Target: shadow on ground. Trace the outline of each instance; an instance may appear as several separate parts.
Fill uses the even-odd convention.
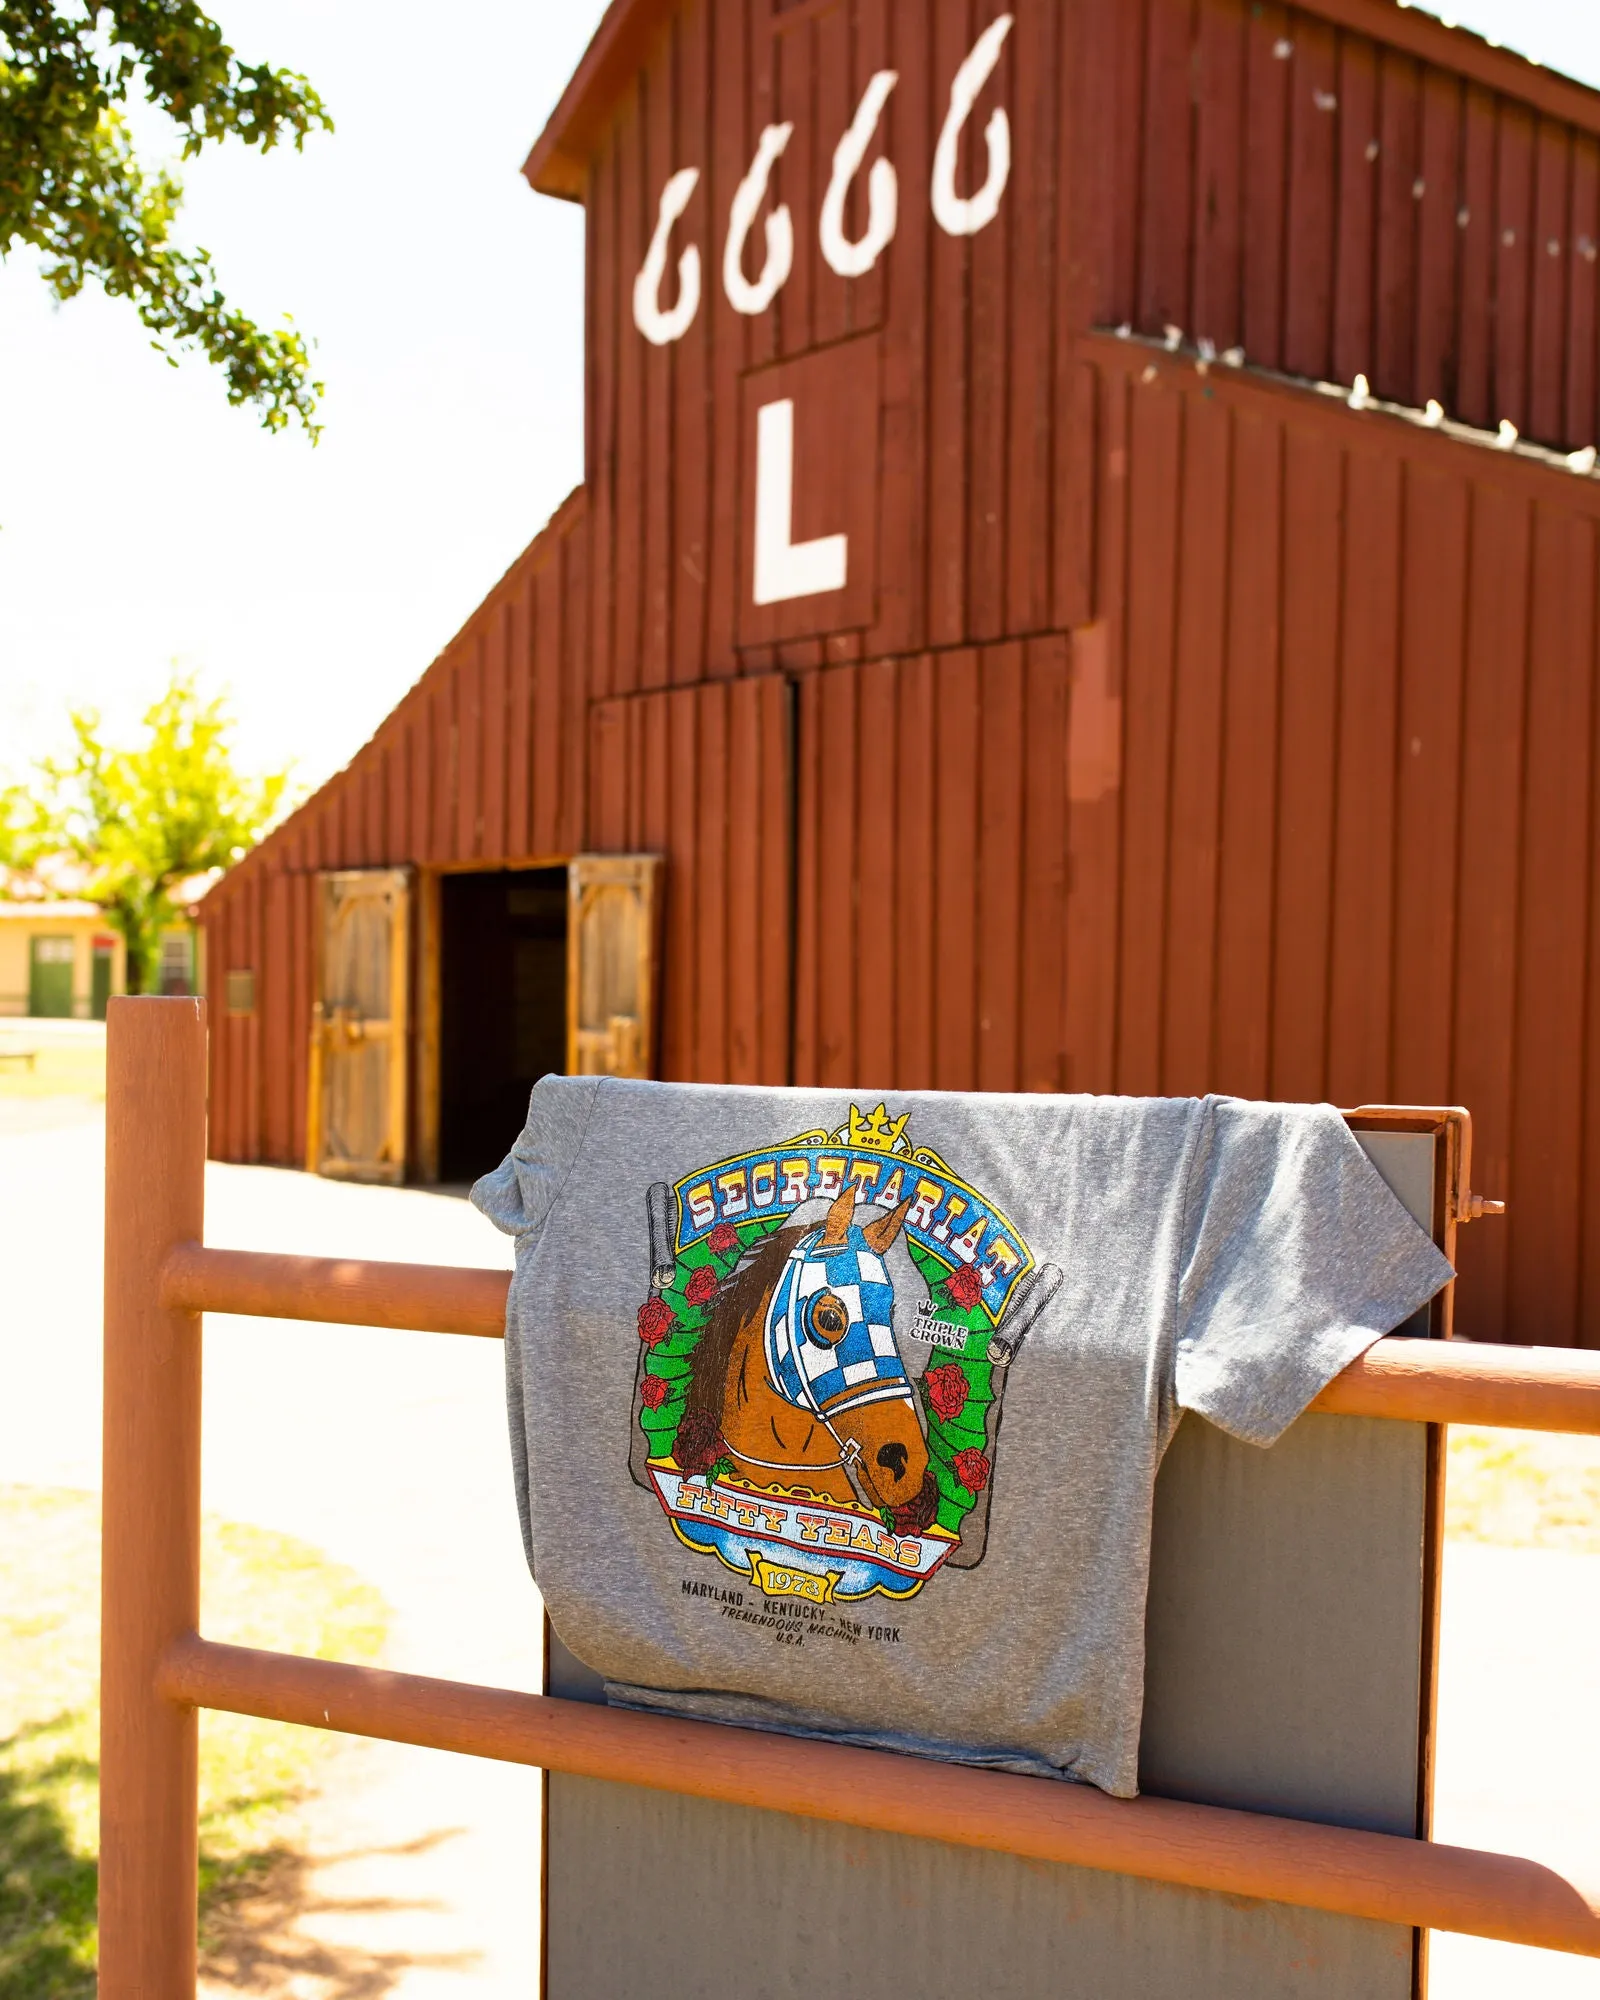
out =
[[[305,1932],[308,1919],[314,1932],[321,1919],[370,1916],[431,1907],[419,1899],[329,1897],[316,1891],[315,1876],[320,1869],[382,1856],[408,1856],[424,1853],[456,1836],[454,1829],[436,1832],[412,1842],[322,1855],[314,1866],[306,1856],[283,1846],[252,1858],[260,1864],[219,1887],[202,1920],[202,1978],[213,1988],[229,1988],[258,1997],[315,1992],[319,2000],[384,2000],[405,1974],[421,1968],[466,1972],[475,1969],[480,1953],[437,1954],[369,1951],[357,1945],[337,1945]]]
[[[0,1742],[0,2000],[73,2000],[95,1993],[96,1864],[75,1845],[64,1800],[72,1788],[95,1778],[94,1763],[70,1752],[60,1752],[22,1772],[9,1767],[12,1759],[40,1738],[60,1732],[71,1717],[59,1717],[21,1730]]]
[[[410,1969],[474,1970],[478,1953],[428,1954],[374,1951],[306,1934],[321,1921],[430,1908],[420,1900],[332,1897],[317,1891],[318,1870],[380,1856],[421,1854],[456,1836],[451,1828],[409,1843],[320,1856],[316,1863],[285,1840],[221,1854],[201,1850],[200,1973],[207,1987],[261,1996],[316,1994],[318,2000],[384,2000]],[[79,1801],[99,1777],[95,1759],[69,1749],[50,1749],[49,1739],[73,1735],[82,1715],[67,1712],[0,1738],[0,2000],[92,2000],[95,1991],[97,1864],[87,1846]]]

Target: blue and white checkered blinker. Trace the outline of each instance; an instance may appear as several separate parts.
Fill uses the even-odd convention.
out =
[[[808,1231],[790,1254],[769,1302],[763,1331],[768,1376],[779,1394],[794,1407],[831,1418],[873,1402],[897,1399],[912,1403],[912,1391],[892,1332],[893,1286],[884,1260],[869,1246],[861,1226],[851,1223],[846,1242],[836,1248],[820,1248],[823,1229]],[[816,1309],[827,1294],[842,1304],[848,1324],[841,1338],[824,1337],[817,1324]]]

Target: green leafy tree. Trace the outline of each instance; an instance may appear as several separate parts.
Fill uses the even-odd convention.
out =
[[[0,259],[21,243],[41,253],[46,284],[64,301],[96,278],[110,296],[129,298],[172,366],[175,349],[198,349],[223,371],[230,403],[255,405],[266,428],[278,431],[294,419],[315,439],[314,414],[323,385],[311,378],[308,346],[292,325],[266,330],[226,303],[207,251],[178,247],[170,237],[183,190],[171,170],[140,163],[121,108],[135,90],[176,124],[184,158],[232,135],[264,152],[283,141],[300,147],[309,131],[333,128],[320,99],[304,77],[265,65],[243,63],[194,0],[0,0]]]
[[[239,860],[260,838],[287,804],[287,771],[251,779],[237,771],[231,744],[232,719],[222,698],[205,701],[191,678],[176,677],[143,717],[141,742],[121,749],[105,742],[98,713],[82,708],[69,715],[74,747],[70,757],[40,760],[33,782],[9,787],[0,798],[0,858],[20,868],[72,859],[88,880],[72,883],[69,894],[97,903],[126,943],[128,991],[144,993],[154,971],[161,932],[182,919],[170,896],[177,883]]]

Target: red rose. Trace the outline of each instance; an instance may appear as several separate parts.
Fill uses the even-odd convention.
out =
[[[668,1399],[669,1385],[664,1377],[646,1374],[641,1386],[641,1397],[644,1407],[656,1411]]]
[[[693,1272],[686,1285],[684,1295],[686,1302],[693,1306],[702,1305],[716,1294],[718,1287],[717,1277],[708,1266],[702,1265]]]
[[[653,1349],[669,1335],[676,1324],[672,1310],[662,1298],[653,1296],[639,1307],[637,1319],[639,1337],[647,1347]]]
[[[674,1460],[684,1474],[693,1475],[706,1473],[717,1459],[721,1448],[718,1422],[707,1410],[690,1407],[686,1411],[677,1433],[673,1449]]]
[[[969,1385],[963,1370],[954,1363],[946,1363],[928,1370],[923,1377],[935,1413],[941,1421],[949,1422],[959,1416],[968,1397]]]
[[[739,1248],[739,1239],[736,1229],[726,1221],[717,1223],[706,1238],[707,1246],[713,1254],[721,1256]]]
[[[894,1530],[899,1535],[921,1534],[934,1522],[939,1498],[939,1487],[931,1469],[925,1473],[921,1489],[913,1500],[891,1511]]]
[[[984,1280],[978,1269],[970,1263],[959,1267],[945,1282],[944,1287],[947,1298],[961,1310],[969,1310],[979,1302],[984,1288]]]
[[[975,1494],[982,1491],[988,1484],[991,1471],[990,1461],[984,1453],[974,1448],[966,1448],[956,1454],[952,1461],[952,1467],[960,1483],[970,1492]]]

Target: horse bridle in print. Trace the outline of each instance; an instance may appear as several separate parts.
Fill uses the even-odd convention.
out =
[[[854,1223],[844,1244],[824,1246],[825,1230],[811,1229],[790,1253],[766,1308],[762,1344],[769,1381],[778,1395],[823,1426],[839,1447],[840,1457],[831,1461],[771,1461],[721,1442],[731,1454],[763,1469],[794,1473],[841,1468],[852,1476],[863,1452],[859,1439],[843,1434],[821,1398],[804,1350],[806,1343],[828,1354],[829,1362],[819,1375],[837,1374],[843,1386],[835,1396],[841,1416],[867,1401],[914,1398],[892,1332],[893,1289],[886,1266]],[[845,1315],[845,1329],[834,1341],[818,1336],[812,1325],[815,1308],[824,1298],[834,1300]],[[837,1357],[865,1335],[865,1349],[854,1362],[842,1363]],[[844,1375],[847,1366],[861,1373],[853,1384]]]

